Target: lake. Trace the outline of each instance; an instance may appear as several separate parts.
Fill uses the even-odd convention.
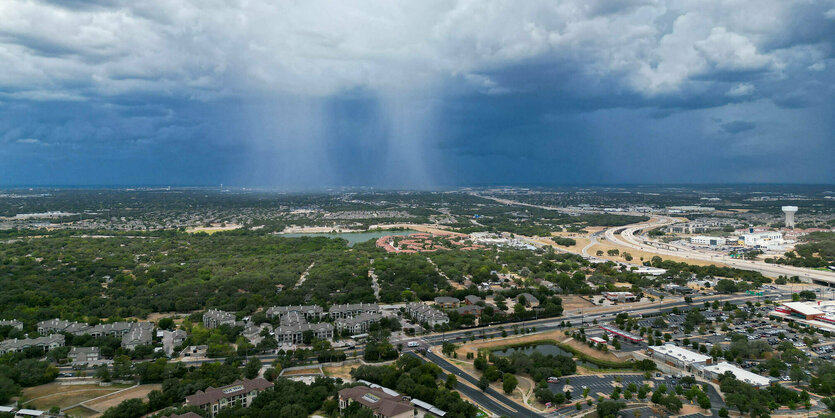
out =
[[[402,235],[407,235],[420,232],[415,230],[375,230],[375,231],[341,233],[292,233],[280,234],[280,236],[289,238],[306,237],[319,237],[338,238],[345,239],[348,243],[349,248],[355,244],[377,239],[383,236]]]

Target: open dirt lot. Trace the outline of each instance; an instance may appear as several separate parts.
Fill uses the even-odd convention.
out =
[[[613,354],[609,352],[604,353],[600,351],[590,347],[582,342],[571,339],[565,339],[560,341],[561,342],[589,356],[609,361],[620,362],[624,360],[620,359]]]
[[[26,407],[38,409],[47,410],[53,406],[66,407],[91,399],[118,391],[125,388],[127,386],[119,386],[101,387],[96,384],[74,385],[63,385],[56,383],[47,384],[23,389],[23,396],[30,401],[25,404]]]
[[[319,374],[319,370],[318,366],[313,368],[308,368],[295,370],[283,371],[282,376],[298,375]]]
[[[345,381],[349,381],[352,380],[350,373],[353,368],[358,367],[358,365],[347,365],[343,366],[333,367],[328,367],[322,368],[326,376],[337,378],[341,378]]]
[[[568,295],[562,296],[561,294],[562,301],[562,305],[565,310],[571,310],[575,309],[592,307],[596,306],[587,300],[578,296],[574,295]]]
[[[572,246],[564,246],[556,244],[551,240],[547,240],[552,243],[556,248],[565,249],[571,252],[580,253],[582,250],[590,241],[587,237],[573,233],[559,232],[561,233],[552,233],[552,236],[558,236],[563,237],[570,238],[575,240],[576,244]]]
[[[243,227],[242,225],[234,224],[227,224],[226,226],[216,225],[218,226],[201,227],[187,228],[185,232],[192,233],[204,232],[208,234],[212,234],[216,232],[229,231],[239,229]]]
[[[89,403],[85,403],[84,405],[95,410],[103,412],[109,408],[117,405],[123,401],[136,398],[146,398],[149,393],[154,390],[161,390],[162,385],[158,384],[146,384],[111,395],[94,401]]]
[[[603,241],[591,247],[587,252],[591,255],[596,255],[597,250],[601,250],[604,254],[600,258],[623,262],[626,260],[621,256],[610,256],[606,254],[606,251],[613,249],[618,249],[621,254],[625,252],[630,253],[633,257],[632,263],[639,264],[641,263],[641,256],[646,261],[659,254],[639,250],[631,248],[612,245],[607,241]],[[700,265],[704,266],[713,264],[719,266],[725,266],[721,263],[698,260],[688,259],[665,255],[660,255],[661,258],[665,260],[670,260],[678,262],[685,262],[694,265]]]

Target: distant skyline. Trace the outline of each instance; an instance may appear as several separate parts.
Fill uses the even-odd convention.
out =
[[[509,185],[771,183],[835,184],[835,1],[725,1],[422,1],[276,2],[261,0],[242,2],[89,0],[4,0],[0,10],[0,185],[171,185],[272,187],[295,190],[345,186],[431,189],[462,186]]]

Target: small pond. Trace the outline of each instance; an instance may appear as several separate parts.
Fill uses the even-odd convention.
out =
[[[317,237],[340,238],[344,239],[348,242],[348,246],[352,246],[357,243],[361,243],[371,240],[375,240],[383,236],[396,235],[407,235],[420,232],[415,230],[377,230],[373,231],[338,233],[292,233],[280,234],[280,236],[289,238],[306,237]]]

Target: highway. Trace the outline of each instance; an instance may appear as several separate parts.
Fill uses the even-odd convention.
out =
[[[663,216],[658,216],[644,223],[633,224],[626,227],[615,227],[605,230],[605,236],[607,240],[616,245],[658,254],[688,259],[720,263],[732,267],[746,270],[757,271],[769,277],[788,276],[797,276],[808,281],[817,281],[830,284],[835,284],[835,273],[783,265],[769,264],[762,261],[734,259],[726,255],[711,254],[679,246],[664,244],[666,248],[660,248],[658,243],[642,236],[635,235],[637,231],[651,229],[668,225],[675,222],[674,218]]]
[[[540,417],[541,415],[517,403],[506,396],[489,387],[484,391],[478,390],[478,380],[472,376],[462,371],[441,357],[428,351],[425,356],[428,360],[437,365],[450,374],[456,375],[459,381],[456,387],[457,390],[494,414],[511,417]],[[462,380],[470,384],[465,384]],[[414,355],[414,353],[408,353]]]
[[[734,259],[726,255],[709,254],[686,248],[663,244],[667,248],[658,248],[661,244],[644,237],[635,237],[635,231],[657,228],[677,222],[676,218],[662,215],[654,215],[649,221],[623,226],[609,228],[604,231],[605,238],[614,245],[630,248],[656,254],[660,256],[673,256],[685,259],[719,263],[735,268],[760,272],[767,277],[790,276],[797,276],[806,281],[827,285],[835,285],[835,272],[828,272],[783,265],[769,264],[762,261]],[[474,195],[508,205],[525,206],[568,213],[601,213],[600,211],[586,210],[581,211],[570,209],[530,204],[478,194]],[[591,237],[592,243],[583,248],[579,254],[589,258],[588,249],[591,248],[599,235],[594,233]],[[633,215],[648,215],[643,213],[622,212],[618,214]],[[553,246],[565,252],[573,252],[557,246]],[[542,242],[528,238],[533,241],[542,244]]]

